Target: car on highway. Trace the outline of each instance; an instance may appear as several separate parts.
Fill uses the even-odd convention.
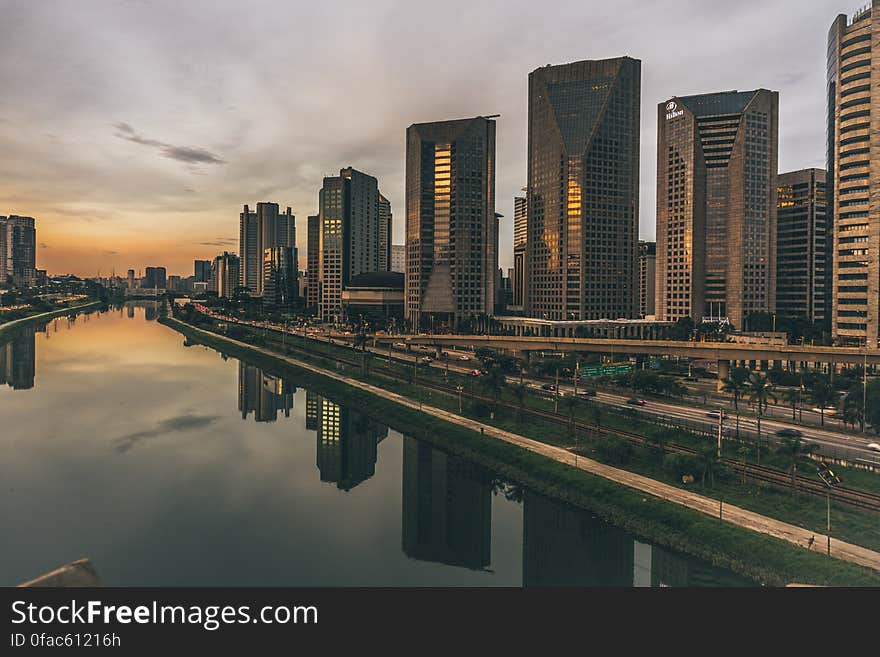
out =
[[[779,437],[798,438],[802,437],[803,435],[801,431],[796,429],[790,428],[784,428],[777,431],[775,435]]]
[[[647,402],[645,400],[636,398],[630,398],[632,399],[628,399],[626,403],[630,405],[637,406],[645,406]]]
[[[432,363],[435,360],[430,356],[426,356],[421,359],[421,362],[428,364]]]
[[[706,413],[706,417],[712,419],[717,420],[722,416],[722,411],[712,411]],[[723,414],[725,417],[726,415],[727,414]]]
[[[587,398],[596,397],[597,395],[596,391],[592,390],[586,390],[578,392],[578,396],[580,397]]]
[[[471,360],[470,356],[466,355],[459,355],[458,357],[459,361],[467,362]]]
[[[555,385],[549,384],[545,384],[541,386],[542,390],[549,391],[555,391],[556,389]]]
[[[816,407],[812,409],[813,412],[822,414],[824,410],[824,415],[833,415],[837,413],[837,407],[827,407],[823,409],[819,407]]]
[[[482,372],[478,369],[475,369],[470,372],[470,376],[473,377],[478,377],[482,376]]]
[[[871,443],[867,445],[866,444],[866,448],[873,451],[880,452],[880,444],[875,443]]]
[[[688,382],[697,382],[700,380],[696,377],[690,376],[689,377],[685,377],[685,379],[684,380]]]

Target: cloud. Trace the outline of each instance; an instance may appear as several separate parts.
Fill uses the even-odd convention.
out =
[[[188,414],[162,420],[155,428],[135,432],[116,438],[113,442],[115,449],[120,452],[126,452],[133,448],[141,440],[153,438],[167,434],[205,428],[215,422],[220,416],[203,416]]]
[[[158,149],[163,156],[190,164],[225,164],[226,162],[216,155],[203,148],[187,146],[177,146],[139,135],[129,123],[119,122],[114,125],[117,131],[115,137],[138,144]]]
[[[220,247],[234,245],[238,243],[238,240],[234,238],[225,238],[219,237],[214,240],[210,241],[203,241],[193,242],[193,244],[200,246],[205,246]]]
[[[40,242],[39,247],[39,248],[43,249],[47,249],[50,247],[44,242]]]

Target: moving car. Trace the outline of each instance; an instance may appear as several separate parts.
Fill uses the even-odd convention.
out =
[[[711,419],[718,420],[722,415],[723,414],[719,411],[713,411],[706,413],[706,416]]]
[[[478,377],[482,375],[482,373],[479,369],[475,369],[470,372],[470,376],[474,377]]]
[[[555,391],[556,389],[554,385],[550,384],[544,384],[543,386],[542,384],[542,389],[546,391]]]
[[[596,397],[597,394],[596,391],[590,390],[579,391],[578,396],[583,397]]]
[[[471,358],[469,356],[465,355],[459,355],[458,358],[461,362],[462,361],[466,362],[471,360]]]
[[[827,407],[823,409],[819,407],[816,407],[811,410],[816,413],[823,413],[824,409],[824,415],[834,415],[837,411],[837,407]]]
[[[647,402],[645,400],[636,398],[630,398],[632,399],[628,399],[626,403],[630,405],[639,406],[645,406]]]
[[[866,448],[873,451],[880,452],[880,444],[875,443],[871,443],[867,445],[866,444]]]
[[[782,437],[798,438],[803,436],[801,431],[796,429],[790,428],[785,428],[777,431],[775,436]]]

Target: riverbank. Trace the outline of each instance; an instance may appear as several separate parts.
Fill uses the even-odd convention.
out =
[[[0,336],[6,331],[21,327],[32,323],[75,312],[79,312],[86,309],[101,305],[103,301],[95,301],[83,304],[76,306],[66,307],[51,311],[21,318],[0,324]]]
[[[343,371],[334,372],[190,326],[174,319],[161,319],[165,324],[194,340],[229,355],[241,357],[271,371],[295,373],[297,379],[323,395],[340,397],[377,415],[392,427],[475,461],[524,486],[585,509],[651,542],[687,553],[765,584],[782,585],[792,581],[844,585],[880,584],[880,572],[821,555],[791,544],[785,535],[761,533],[759,528],[734,525],[742,512],[749,518],[756,515],[733,507],[724,509],[723,521],[709,515],[709,509],[688,508],[679,501],[663,500],[660,487],[647,491],[609,479],[607,475],[619,476],[611,467],[583,458],[578,458],[566,450],[542,444],[448,412],[419,404],[405,397],[345,376]],[[831,547],[843,556],[847,547],[835,541]],[[793,527],[791,536],[799,536],[800,528]],[[693,495],[685,490],[675,493]]]

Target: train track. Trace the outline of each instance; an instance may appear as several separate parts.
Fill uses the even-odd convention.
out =
[[[796,478],[798,491],[821,497],[828,495],[835,501],[860,509],[880,513],[880,495],[844,487],[829,489],[822,483],[798,474]],[[791,485],[791,478],[789,474],[769,467],[752,464],[744,464],[734,460],[722,458],[722,463],[753,481],[762,482],[777,488],[788,489]],[[605,435],[619,437],[641,446],[651,446],[645,436],[634,432],[597,426],[580,420],[574,420],[574,428],[597,436]],[[266,343],[305,353],[309,356],[358,368],[362,366],[361,361],[340,356],[308,351],[291,340],[284,342],[266,337]],[[570,425],[570,418],[557,413],[528,407],[521,409],[516,405],[506,401],[498,400],[497,405],[502,408],[557,424],[566,426]],[[464,390],[460,392],[453,387],[428,380],[420,380],[416,385],[454,397],[460,394],[464,398],[491,404],[495,401],[487,396]],[[368,371],[399,382],[401,373],[388,367],[372,365]],[[670,442],[663,448],[673,453],[693,456],[697,454],[698,450]],[[408,366],[409,362],[397,361]]]

